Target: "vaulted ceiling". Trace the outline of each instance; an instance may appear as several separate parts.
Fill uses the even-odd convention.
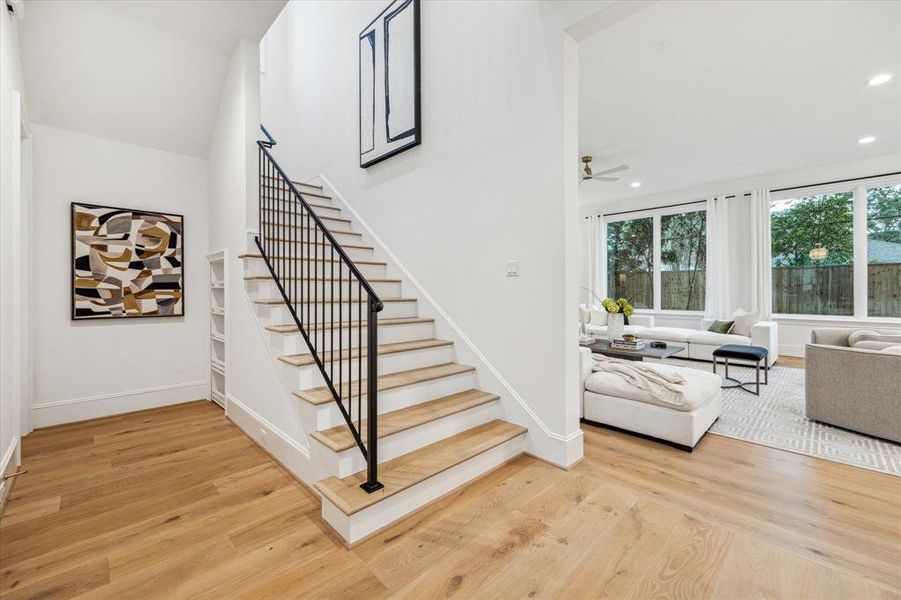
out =
[[[240,38],[259,40],[285,4],[285,0],[185,0],[178,2],[131,0],[127,1],[28,2],[25,18],[21,23],[21,41],[30,119],[35,122],[167,151],[200,157],[207,155],[230,53]]]
[[[617,183],[585,182],[580,187],[581,202],[586,204],[678,190],[702,184],[893,154],[901,150],[901,3],[866,1],[734,1],[724,2],[659,1],[580,42],[580,151],[593,155],[595,172],[626,162],[632,166]],[[866,85],[873,75],[892,72],[893,80],[877,88]],[[864,136],[875,136],[873,144],[861,145],[857,141]],[[642,182],[639,189],[629,187],[634,180]]]

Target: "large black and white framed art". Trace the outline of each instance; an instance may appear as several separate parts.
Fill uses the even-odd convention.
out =
[[[359,91],[360,167],[366,168],[421,143],[420,86],[420,0],[393,0],[359,35]]]

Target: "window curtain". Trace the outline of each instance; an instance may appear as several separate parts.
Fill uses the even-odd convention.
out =
[[[603,297],[603,277],[606,272],[606,229],[602,227],[603,219],[598,215],[592,215],[582,220],[582,240],[583,246],[582,253],[583,257],[582,288],[580,292],[580,300],[590,307],[597,303],[594,294]]]
[[[707,241],[705,295],[705,319],[725,319],[731,314],[733,301],[731,290],[730,279],[731,252],[728,240],[729,222],[729,201],[724,197],[711,197],[706,200],[706,231]]]
[[[751,213],[750,226],[751,232],[750,259],[752,310],[758,310],[761,322],[771,319],[772,301],[771,242],[770,217],[770,191],[765,189],[751,191]]]

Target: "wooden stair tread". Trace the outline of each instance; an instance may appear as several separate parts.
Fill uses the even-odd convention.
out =
[[[342,479],[330,477],[316,483],[316,487],[323,495],[347,515],[351,515],[392,496],[502,444],[526,432],[525,428],[502,420],[496,419],[396,458],[379,465],[379,480],[385,487],[370,494],[358,487],[366,480],[365,471]]]
[[[420,340],[382,344],[378,346],[378,356],[448,346],[452,345],[453,341],[436,339],[424,339]],[[339,352],[329,351],[323,352],[320,357],[324,364],[334,359],[345,360],[365,357],[369,354],[367,347],[350,347]],[[311,353],[280,356],[278,360],[291,365],[300,367],[316,364]]]
[[[289,260],[311,262],[341,262],[340,259],[331,260],[327,260],[323,258],[293,257],[283,257],[280,255],[273,255],[269,259]],[[351,259],[356,264],[387,266],[387,263],[383,261],[374,261],[362,259]],[[252,254],[246,253],[238,256],[239,259],[263,259],[262,254]],[[371,247],[359,246],[351,246],[343,245],[342,247],[347,247],[361,249],[372,249]]]
[[[474,367],[455,363],[446,363],[441,365],[436,365],[382,375],[377,378],[377,390],[383,391],[474,371]],[[295,391],[293,395],[314,405],[320,405],[335,401],[328,387],[322,386],[318,387]],[[366,397],[367,380],[363,379],[342,384],[340,392],[343,397],[357,397],[357,392],[362,384],[362,397]]]
[[[364,304],[368,302],[368,299],[345,299],[340,302],[336,299],[324,299],[313,302],[305,301],[295,303],[299,305],[308,304]],[[254,304],[269,305],[284,305],[285,301],[281,297],[274,299],[258,299],[254,300]],[[416,298],[379,298],[384,303],[417,302]]]
[[[377,322],[378,328],[411,324],[421,324],[434,322],[433,318],[402,318],[380,319]],[[272,325],[266,326],[266,330],[276,333],[285,334],[295,334],[300,332],[296,324],[286,324],[284,325]],[[361,326],[361,322],[357,321],[347,323],[343,323],[340,328],[357,328]],[[311,328],[311,330],[317,330],[329,327],[329,324],[319,324]],[[366,327],[367,321],[362,321],[362,326]]]
[[[378,435],[379,439],[438,420],[445,417],[497,400],[500,396],[475,389],[469,390],[379,415],[378,422]],[[356,442],[347,425],[342,425],[324,430],[310,433],[313,437],[333,451],[339,452],[356,447]],[[362,419],[360,425],[361,436],[365,444],[367,437],[366,419]]]

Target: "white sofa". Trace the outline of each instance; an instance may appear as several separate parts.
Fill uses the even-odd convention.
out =
[[[630,386],[616,375],[603,373],[592,373],[591,351],[583,347],[580,351],[580,366],[583,398],[582,407],[582,418],[585,422],[600,424],[637,433],[667,442],[683,450],[691,451],[704,434],[720,415],[722,408],[721,380],[719,376],[700,370],[683,367],[667,367],[681,373],[686,379],[686,399],[690,401],[687,406],[678,408],[654,402],[645,391]]]
[[[625,332],[635,334],[638,338],[650,341],[661,341],[686,348],[673,356],[681,358],[712,361],[712,351],[719,347],[728,344],[750,345],[768,348],[768,363],[770,367],[778,360],[778,324],[774,322],[759,322],[751,326],[751,336],[713,333],[707,330],[713,320],[702,319],[700,330],[674,327],[655,327],[653,316],[635,314],[629,318],[630,324],[625,326]],[[591,321],[586,326],[587,333],[601,337],[605,337],[607,333],[607,312],[591,309]],[[743,363],[735,359],[736,363]]]

